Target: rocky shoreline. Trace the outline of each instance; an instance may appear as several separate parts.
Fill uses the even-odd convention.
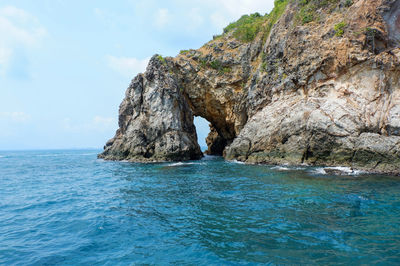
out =
[[[193,116],[201,116],[210,122],[211,131],[207,139],[208,153],[248,163],[343,166],[379,173],[400,174],[400,39],[400,0],[308,1],[291,1],[277,0],[275,9],[267,16],[254,15],[243,17],[239,21],[228,26],[223,34],[196,50],[183,51],[174,58],[155,55],[150,61],[145,73],[139,75],[131,82],[119,111],[119,128],[114,138],[107,142],[104,152],[98,156],[108,160],[123,160],[145,162],[194,160],[202,157],[193,120]],[[240,34],[247,29],[259,29],[254,36]]]

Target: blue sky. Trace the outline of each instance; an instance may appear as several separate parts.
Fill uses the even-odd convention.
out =
[[[156,53],[166,56],[175,56],[181,49],[198,48],[217,34],[221,33],[224,26],[237,19],[243,14],[258,12],[263,13],[269,12],[273,6],[273,0],[199,0],[185,1],[181,0],[165,1],[150,0],[142,1],[127,0],[113,1],[88,0],[84,1],[70,0],[0,0],[0,150],[25,149],[99,148],[114,135],[117,125],[118,107],[131,80],[138,72],[143,72],[150,57]],[[200,144],[204,145],[204,139],[209,130],[206,121],[196,121]]]

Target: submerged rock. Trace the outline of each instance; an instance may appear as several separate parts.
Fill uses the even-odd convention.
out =
[[[278,1],[279,6],[267,17],[252,17],[258,23],[263,23],[258,34],[252,39],[242,39],[235,29],[228,31],[196,50],[183,51],[175,58],[153,57],[145,73],[137,76],[132,82],[120,107],[119,128],[115,137],[106,144],[105,150],[99,157],[107,159],[141,161],[186,160],[202,157],[193,123],[193,116],[202,116],[210,122],[211,131],[207,140],[208,154],[223,154],[224,158],[253,163],[329,165],[339,165],[379,172],[400,173],[400,22],[400,0],[311,1]],[[309,17],[305,17],[304,10],[312,11]],[[278,13],[280,9],[285,10],[282,14]]]

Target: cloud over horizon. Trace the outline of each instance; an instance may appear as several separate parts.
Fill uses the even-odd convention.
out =
[[[40,24],[38,19],[34,16],[22,9],[17,8],[13,6],[6,6],[1,8],[0,9],[0,36],[1,34],[0,43],[0,74],[4,75],[7,72],[8,68],[12,61],[16,50],[23,54],[28,50],[39,45],[43,37],[47,35],[47,30]]]
[[[95,132],[106,132],[112,130],[116,130],[117,128],[117,119],[113,117],[105,117],[97,115],[97,116],[93,117],[93,119],[84,123],[78,123],[74,121],[70,118],[64,118],[62,122],[62,127],[66,130],[72,132],[79,133],[90,132],[94,131]]]
[[[30,115],[24,112],[0,112],[0,121],[15,122],[20,123],[27,122],[31,117]]]
[[[117,57],[109,55],[106,58],[108,62],[109,67],[123,76],[130,78],[134,77],[136,74],[144,72],[147,66],[150,59],[151,58],[139,59],[131,57]]]

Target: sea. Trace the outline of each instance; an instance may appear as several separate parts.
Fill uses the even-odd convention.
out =
[[[149,163],[114,162],[97,159],[98,150],[42,150],[38,151],[0,151],[0,265],[288,265],[316,264],[320,265],[359,264],[400,265],[400,177],[369,174],[346,168],[301,167],[258,165],[248,165],[218,157],[206,156],[202,160],[186,162]]]

